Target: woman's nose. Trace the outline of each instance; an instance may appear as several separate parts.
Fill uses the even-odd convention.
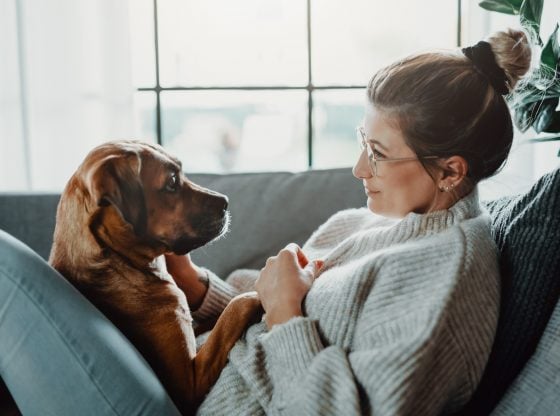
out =
[[[367,179],[373,177],[369,164],[367,160],[367,153],[365,150],[360,153],[360,155],[358,159],[352,170],[353,175],[358,179]]]

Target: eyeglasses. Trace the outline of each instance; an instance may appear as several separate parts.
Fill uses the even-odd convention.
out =
[[[374,143],[368,142],[367,139],[366,134],[363,127],[357,127],[357,138],[361,148],[362,152],[366,149],[367,155],[368,163],[373,176],[378,176],[378,162],[395,162],[410,161],[428,159],[437,159],[440,157],[436,156],[413,157],[397,158],[387,158],[377,151]]]

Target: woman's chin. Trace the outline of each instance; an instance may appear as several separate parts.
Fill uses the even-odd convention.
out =
[[[381,204],[379,198],[376,192],[373,196],[368,196],[367,203],[367,208],[374,214],[390,218],[401,218],[404,216],[399,213],[393,211],[395,210],[388,209]]]
[[[373,199],[376,197],[368,196],[367,201],[367,206],[370,211],[376,214],[381,215],[382,215],[382,212],[380,212],[380,208],[378,203],[379,202]]]

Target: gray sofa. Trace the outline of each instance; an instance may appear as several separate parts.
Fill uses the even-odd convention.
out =
[[[560,415],[560,281],[560,171],[556,170],[542,178],[526,194],[485,202],[492,218],[494,236],[500,250],[503,288],[499,327],[491,357],[479,389],[463,414],[476,415]],[[195,182],[228,195],[232,217],[230,232],[223,238],[193,253],[194,260],[223,276],[238,268],[260,268],[268,256],[274,254],[288,242],[303,243],[313,230],[335,212],[344,208],[364,206],[365,197],[361,183],[352,177],[350,168],[296,173],[255,173],[224,175],[196,174],[189,177]],[[0,194],[0,228],[21,240],[46,259],[51,246],[58,194]]]

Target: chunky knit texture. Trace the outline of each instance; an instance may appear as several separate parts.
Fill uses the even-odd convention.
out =
[[[560,355],[560,302],[558,302],[550,320],[535,352],[525,366],[520,374],[515,380],[492,414],[492,416],[510,416],[514,415],[533,416],[551,416],[560,414]]]
[[[559,236],[560,224],[560,168],[541,177],[528,192],[518,196],[501,198],[486,204],[492,218],[492,231],[500,253],[500,270],[502,278],[502,298],[499,321],[489,363],[474,397],[462,414],[470,416],[487,416],[500,400],[506,390],[534,353],[560,295],[560,240]],[[545,372],[540,373],[535,370],[531,380],[544,395],[549,385],[547,378],[537,381],[540,374],[549,374]],[[530,402],[536,398],[524,398]],[[510,405],[501,408],[514,409]],[[541,362],[544,367],[548,364]],[[553,414],[545,412],[540,414]]]
[[[258,414],[315,415],[350,415],[365,414],[388,415],[436,415],[456,412],[469,400],[479,381],[489,355],[498,319],[500,288],[496,246],[490,235],[489,215],[479,207],[478,194],[476,190],[447,210],[422,215],[411,213],[400,221],[373,215],[367,208],[346,210],[335,214],[313,234],[303,248],[310,259],[322,258],[325,262],[322,271],[304,300],[304,317],[297,317],[268,331],[263,321],[251,326],[230,352],[228,365],[198,411],[205,415],[254,415]],[[192,314],[196,320],[202,321],[218,314],[239,289],[211,274],[209,289],[201,307]],[[235,271],[229,281],[255,280],[257,271]]]

